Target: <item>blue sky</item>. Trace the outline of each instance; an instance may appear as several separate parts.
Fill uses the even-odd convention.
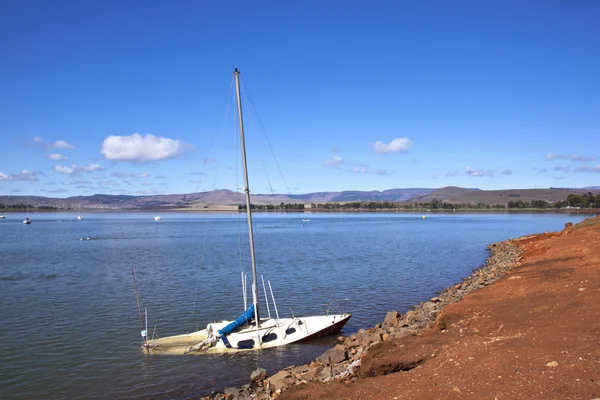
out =
[[[237,169],[233,151],[234,144],[229,97],[234,66],[239,68],[253,108],[246,117],[252,192],[299,193],[346,190],[383,190],[392,188],[460,186],[486,189],[600,186],[600,2],[594,1],[369,1],[243,1],[4,1],[0,3],[0,193],[62,197],[99,193],[135,195],[181,193],[242,186],[231,177]],[[261,146],[262,126],[279,164],[269,161],[270,148]]]

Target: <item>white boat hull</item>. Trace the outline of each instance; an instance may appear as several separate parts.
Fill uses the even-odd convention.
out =
[[[265,349],[299,342],[339,332],[350,318],[352,314],[336,314],[330,315],[275,319],[267,319],[263,320],[258,331],[255,325],[247,325],[241,329],[226,336],[229,348],[221,338],[209,349],[192,352],[199,354],[234,352]],[[164,354],[184,354],[192,347],[203,341],[227,325],[231,321],[224,321],[209,324],[207,328],[192,333],[151,340],[144,347],[153,353]]]

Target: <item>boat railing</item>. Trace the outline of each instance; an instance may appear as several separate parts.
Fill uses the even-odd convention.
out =
[[[333,300],[327,303],[314,304],[309,306],[305,306],[296,308],[289,308],[290,313],[292,318],[295,318],[296,315],[303,314],[316,314],[312,311],[316,311],[317,315],[324,312],[325,315],[336,314],[345,314],[345,308],[350,299],[346,298],[340,299]]]

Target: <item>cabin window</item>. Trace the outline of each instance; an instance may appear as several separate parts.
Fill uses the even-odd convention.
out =
[[[248,340],[243,340],[239,342],[238,341],[237,348],[242,349],[249,349],[254,347],[255,341],[252,339],[246,339]]]
[[[293,328],[288,328],[286,331],[286,335],[290,335],[296,332],[296,329],[292,327]]]
[[[262,340],[264,343],[272,341],[277,339],[277,334],[275,333],[269,333],[271,334],[264,335],[262,339]]]

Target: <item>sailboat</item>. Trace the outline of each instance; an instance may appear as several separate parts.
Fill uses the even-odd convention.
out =
[[[250,257],[252,272],[252,303],[240,317],[235,320],[210,323],[205,329],[190,333],[150,340],[147,336],[147,324],[142,323],[142,337],[144,341],[143,347],[152,352],[172,354],[203,353],[223,353],[252,349],[257,350],[271,348],[308,340],[340,331],[350,318],[352,314],[336,311],[330,314],[328,309],[324,315],[314,316],[294,316],[286,318],[279,318],[274,298],[271,291],[275,312],[278,318],[269,318],[262,318],[259,312],[257,270],[255,256],[253,226],[249,184],[247,167],[240,84],[240,71],[235,67],[234,74],[243,170]],[[266,297],[266,289],[263,280],[263,287]]]
[[[28,195],[27,202],[27,212],[26,217],[23,221],[23,224],[31,224],[31,219],[29,217],[29,197]]]
[[[81,206],[79,203],[79,212],[77,218],[79,220],[83,220],[84,218],[81,214]]]

